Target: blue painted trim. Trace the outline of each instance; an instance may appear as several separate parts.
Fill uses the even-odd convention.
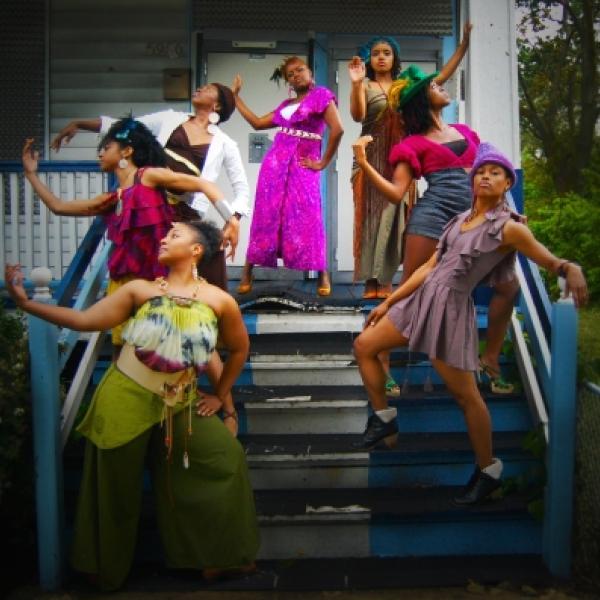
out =
[[[547,465],[548,481],[545,498],[545,514],[543,536],[543,557],[551,573],[562,578],[569,578],[571,569],[571,540],[572,524],[576,426],[577,334],[577,314],[573,303],[567,301],[554,303],[552,314],[552,368],[549,399],[549,444],[547,450]]]
[[[34,452],[36,495],[37,538],[40,584],[44,590],[57,590],[61,585],[64,567],[64,547],[63,542],[64,510],[60,414],[59,376],[57,347],[58,327],[35,317],[29,317],[29,337],[33,422]]]
[[[58,304],[64,306],[69,305],[74,294],[89,263],[104,235],[106,228],[105,220],[101,217],[96,217],[89,228],[77,250],[77,251],[60,283],[55,295]]]
[[[462,523],[458,513],[454,522],[413,522],[398,524],[372,522],[369,527],[370,556],[391,557],[416,556],[511,554],[535,554],[540,552],[540,527],[536,522],[525,517],[510,516],[503,519],[491,520],[483,517]]]
[[[243,319],[247,329],[249,335],[257,334],[257,330],[259,315],[254,313],[243,313]]]
[[[524,200],[524,179],[523,170],[520,168],[516,169],[517,177],[517,181],[516,185],[512,188],[511,193],[513,199],[517,210],[519,213],[524,214],[524,209],[525,205]]]
[[[38,173],[57,172],[75,172],[100,173],[99,165],[97,161],[44,161],[39,161],[38,168]],[[21,161],[0,161],[0,173],[17,172],[22,172],[23,168]]]

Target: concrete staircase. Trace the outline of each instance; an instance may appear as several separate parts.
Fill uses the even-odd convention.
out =
[[[505,580],[533,584],[548,580],[541,559],[542,526],[528,511],[532,491],[520,488],[519,482],[540,471],[540,464],[523,446],[523,440],[532,427],[528,406],[522,395],[485,395],[493,419],[495,452],[505,463],[504,478],[515,483],[512,492],[476,508],[458,508],[450,501],[472,474],[474,461],[461,413],[424,356],[399,350],[392,355],[392,373],[405,390],[401,398],[390,400],[398,410],[399,439],[396,447],[365,452],[351,447],[364,429],[369,412],[368,401],[352,353],[352,340],[362,329],[364,314],[359,307],[313,313],[265,312],[244,314],[251,339],[251,355],[233,393],[240,418],[240,440],[246,451],[261,527],[260,573],[243,580],[216,584],[216,589],[342,589],[466,584],[470,578],[487,584]],[[197,577],[168,574],[158,564],[159,554],[147,552],[149,540],[156,537],[150,516],[142,534],[143,551],[128,584],[131,589],[144,589],[149,571],[159,587],[175,590],[199,587]],[[483,308],[478,315],[479,328],[485,327],[487,317]]]

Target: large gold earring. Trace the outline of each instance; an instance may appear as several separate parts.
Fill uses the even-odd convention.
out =
[[[198,280],[199,278],[199,276],[196,263],[194,263],[196,262],[192,263],[192,269],[191,267],[192,272],[192,276],[194,280]]]
[[[119,168],[123,169],[127,168],[129,163],[128,162],[126,158],[122,157],[119,161],[118,164]]]

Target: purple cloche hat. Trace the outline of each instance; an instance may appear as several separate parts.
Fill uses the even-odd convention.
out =
[[[470,173],[471,179],[471,183],[473,183],[473,179],[478,168],[485,164],[490,163],[499,165],[506,169],[507,172],[512,181],[511,188],[517,183],[517,174],[510,160],[495,147],[489,143],[484,142],[479,145],[473,165]]]

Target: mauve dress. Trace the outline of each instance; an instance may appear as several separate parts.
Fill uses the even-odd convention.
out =
[[[460,228],[469,214],[470,209],[454,217],[447,225],[437,246],[437,265],[417,290],[391,307],[388,313],[388,317],[401,334],[407,338],[409,350],[426,353],[430,359],[436,358],[453,367],[471,372],[477,369],[478,343],[475,306],[470,292],[481,282],[492,285],[515,278],[514,264],[515,252],[503,253],[498,250],[503,238],[502,232],[504,224],[513,216],[505,204],[485,214],[486,220],[477,227],[461,232]]]
[[[268,267],[277,267],[277,257],[282,257],[285,267],[300,270],[323,270],[327,268],[325,235],[321,204],[320,183],[320,172],[300,166],[299,160],[304,157],[320,161],[321,141],[297,137],[278,132],[271,147],[265,156],[259,172],[247,257],[247,263]],[[273,119],[275,125],[296,129],[321,135],[325,129],[324,113],[330,103],[336,100],[334,94],[325,87],[315,87],[304,97],[296,111],[287,120],[281,113],[281,109],[290,104],[291,100],[286,100],[275,109]]]

